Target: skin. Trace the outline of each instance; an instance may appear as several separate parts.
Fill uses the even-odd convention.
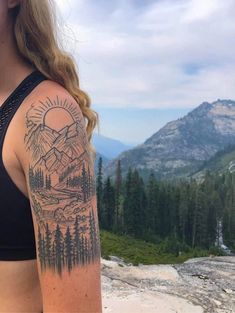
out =
[[[23,102],[11,121],[7,131],[2,152],[4,164],[9,175],[18,188],[29,198],[31,206],[37,251],[37,259],[20,261],[0,261],[0,312],[45,312],[43,313],[55,312],[98,313],[102,312],[100,270],[100,252],[99,231],[95,190],[95,178],[93,168],[89,158],[87,149],[88,145],[85,129],[85,123],[80,107],[72,97],[63,87],[52,81],[47,80],[40,83]],[[13,23],[9,9],[17,5],[17,1],[0,0],[0,105],[23,79],[34,70],[21,59],[14,41],[13,30]],[[64,242],[64,250],[60,248]],[[43,242],[47,248],[42,248]],[[39,179],[39,171],[42,179]]]

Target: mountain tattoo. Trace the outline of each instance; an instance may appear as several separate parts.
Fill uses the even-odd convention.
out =
[[[37,250],[42,272],[50,269],[61,275],[63,270],[71,271],[76,266],[80,266],[100,260],[100,242],[98,222],[96,210],[96,190],[94,172],[87,148],[87,139],[85,131],[85,121],[82,115],[78,110],[77,103],[61,100],[57,96],[55,100],[48,98],[37,106],[31,105],[26,115],[27,132],[24,139],[25,146],[30,155],[31,160],[28,171],[28,181],[30,192],[30,200],[37,227]],[[59,127],[57,117],[63,115],[63,128]]]

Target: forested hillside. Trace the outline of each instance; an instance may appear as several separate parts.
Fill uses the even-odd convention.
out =
[[[207,171],[203,182],[199,183],[193,179],[187,181],[182,179],[175,182],[160,181],[156,179],[152,172],[149,176],[146,185],[136,169],[130,167],[126,176],[122,178],[121,164],[119,160],[114,180],[108,177],[103,181],[102,157],[99,160],[99,168],[97,176],[97,201],[100,225],[101,229],[110,231],[117,234],[129,235],[135,238],[143,239],[150,242],[157,243],[167,239],[172,243],[172,250],[177,249],[181,251],[196,247],[207,249],[214,247],[218,233],[218,224],[222,223],[222,230],[225,244],[231,249],[235,250],[235,173],[227,172],[221,175]]]

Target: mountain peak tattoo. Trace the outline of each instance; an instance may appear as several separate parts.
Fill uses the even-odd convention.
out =
[[[25,145],[31,156],[31,161],[28,172],[28,178],[31,196],[31,204],[37,223],[37,248],[42,272],[48,269],[53,270],[61,275],[63,269],[72,270],[74,266],[81,266],[87,263],[94,262],[100,258],[100,241],[97,214],[95,209],[96,201],[96,190],[94,173],[87,148],[87,138],[85,132],[85,121],[76,107],[77,103],[70,103],[66,100],[62,101],[57,97],[53,102],[50,98],[36,106],[32,105],[26,115],[27,134],[24,139]],[[53,122],[57,116],[61,116],[62,110],[64,126],[60,129],[57,123]]]

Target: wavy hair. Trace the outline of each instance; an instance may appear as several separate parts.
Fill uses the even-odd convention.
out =
[[[86,129],[88,140],[89,150],[92,162],[94,162],[96,155],[96,151],[94,147],[91,143],[91,140],[94,128],[98,125],[99,127],[99,116],[97,112],[91,109],[91,99],[87,93],[80,89],[79,82],[79,78],[76,69],[75,62],[72,56],[59,47],[59,42],[57,36],[57,28],[56,23],[55,8],[52,0],[21,0],[19,5],[15,10],[15,18],[14,31],[17,45],[20,53],[26,61],[35,67],[40,71],[48,78],[62,85],[73,97],[79,105],[86,122]]]

